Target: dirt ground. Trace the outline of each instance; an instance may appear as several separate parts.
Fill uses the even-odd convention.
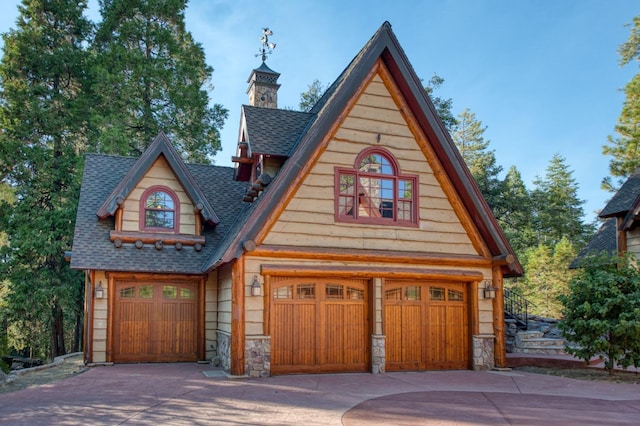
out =
[[[79,374],[89,369],[85,367],[82,360],[82,355],[78,354],[65,359],[63,363],[37,371],[29,372],[16,376],[12,375],[9,376],[9,381],[5,383],[0,383],[0,393],[12,392],[31,387],[49,384]]]
[[[88,370],[83,364],[81,355],[76,355],[65,359],[65,363],[48,368],[12,377],[8,383],[0,383],[0,393],[12,392],[31,387],[45,385],[74,376]],[[631,372],[616,371],[614,375],[610,375],[605,371],[599,368],[590,368],[570,369],[552,368],[530,367],[518,367],[513,369],[517,371],[522,371],[539,374],[543,374],[560,376],[582,380],[597,381],[605,381],[615,383],[640,384],[640,374]]]

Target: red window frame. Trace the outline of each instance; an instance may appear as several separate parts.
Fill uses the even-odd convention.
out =
[[[141,231],[159,232],[172,233],[179,234],[180,212],[180,201],[176,193],[172,189],[165,186],[157,185],[148,188],[145,190],[140,199],[139,210],[139,227]],[[146,214],[147,210],[164,211],[173,212],[174,217],[173,224],[173,228],[147,226],[146,221]],[[158,192],[162,192],[168,195],[173,200],[173,209],[149,209],[146,207],[147,201],[150,195]]]
[[[376,147],[364,149],[357,157],[353,168],[347,168],[335,167],[334,179],[335,220],[339,222],[396,225],[414,227],[418,227],[418,175],[402,174],[395,158],[387,149]],[[379,156],[384,159],[380,165],[380,170],[375,172],[361,170],[364,161],[373,156]],[[409,198],[400,194],[409,192]],[[378,196],[371,196],[372,191],[376,192]],[[397,207],[404,206],[402,210]]]

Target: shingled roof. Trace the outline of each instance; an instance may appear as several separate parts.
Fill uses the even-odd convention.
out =
[[[580,262],[586,257],[593,254],[607,253],[613,255],[617,253],[616,234],[617,234],[616,225],[617,220],[614,216],[606,219],[599,229],[583,249],[579,253],[576,258],[572,261],[569,267],[571,269],[577,268]]]
[[[240,201],[247,185],[233,180],[233,168],[207,165],[185,164],[186,169],[199,183],[201,194],[210,205],[216,206],[219,222],[217,226],[205,225],[202,235],[207,239],[200,253],[187,245],[178,251],[172,246],[166,246],[159,250],[152,246],[145,246],[141,249],[137,249],[131,244],[125,244],[118,249],[110,240],[109,233],[114,227],[114,218],[110,217],[100,220],[96,213],[103,203],[113,192],[137,163],[140,159],[105,155],[88,154],[85,159],[85,167],[77,214],[71,261],[71,268],[76,269],[99,269],[117,271],[166,272],[192,274],[200,274],[204,263],[218,247],[224,236],[246,205]]]
[[[241,113],[244,121],[246,141],[249,146],[250,154],[265,154],[283,156],[288,156],[292,148],[304,132],[314,114],[304,112],[258,107],[243,105]]]
[[[634,172],[626,181],[607,204],[604,209],[600,212],[599,216],[603,218],[626,215],[626,213],[632,209],[634,205],[640,197],[640,167],[634,171]]]
[[[442,122],[394,34],[389,23],[385,22],[324,94],[310,112],[314,115],[296,144],[289,158],[265,193],[256,200],[244,223],[220,248],[228,246],[222,254],[218,252],[209,260],[205,269],[228,262],[241,255],[244,242],[256,238],[288,191],[292,190],[291,184],[311,164],[320,144],[378,60],[382,60],[392,75],[423,131],[432,145],[447,174],[457,189],[465,206],[493,256],[515,256],[513,251]],[[523,273],[522,266],[516,261],[509,270],[505,270],[505,276],[517,276]]]

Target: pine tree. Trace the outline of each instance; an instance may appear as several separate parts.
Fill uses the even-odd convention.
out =
[[[495,156],[495,151],[489,149],[490,140],[484,140],[484,133],[486,129],[470,110],[466,108],[457,118],[456,123],[451,132],[452,137],[472,175],[479,187],[481,192],[497,219],[501,221],[501,217],[505,210],[503,194],[505,187],[499,176],[502,171],[502,167],[498,165]]]
[[[602,185],[603,189],[614,191],[627,179],[640,164],[640,74],[636,74],[624,88],[625,99],[621,113],[614,129],[618,136],[608,136],[608,145],[603,145],[603,154],[611,156],[609,167],[611,176],[603,179]],[[627,41],[618,47],[620,58],[620,65],[625,66],[634,61],[640,60],[640,17],[634,17],[630,35]],[[619,178],[614,182],[613,178]]]
[[[505,233],[508,240],[517,254],[522,255],[527,248],[534,246],[536,241],[533,226],[532,204],[530,195],[523,181],[520,173],[516,167],[512,166],[508,171],[503,183],[504,190],[502,195],[503,199],[499,206],[504,210],[499,213],[500,220],[500,224]]]
[[[563,237],[568,239],[574,245],[581,246],[593,232],[592,226],[583,224],[584,211],[582,207],[585,201],[578,198],[578,185],[573,177],[573,173],[567,166],[564,158],[556,153],[552,158],[546,170],[546,174],[544,178],[537,177],[534,181],[535,188],[532,192],[533,209],[535,217],[534,221],[538,234],[538,243],[552,246],[558,243]]]
[[[3,260],[0,264],[0,274],[9,280],[6,304],[12,326],[21,334],[33,355],[54,357],[65,353],[64,314],[75,316],[81,307],[74,304],[82,287],[82,275],[75,271],[71,271],[63,253],[70,249],[76,210],[81,160],[79,154],[87,145],[83,88],[86,57],[85,47],[92,25],[82,16],[87,4],[83,1],[69,0],[63,1],[23,0],[16,29],[4,34],[4,53],[0,66],[2,89],[0,93],[0,156],[1,178],[10,184],[16,197],[14,203],[7,200],[0,202],[0,229],[4,229],[8,237],[8,244],[2,248]],[[48,345],[39,341],[47,335]]]
[[[185,28],[184,16],[187,0],[100,0],[101,19],[93,45],[94,65],[92,69],[94,106],[91,120],[96,131],[96,150],[110,153],[139,156],[161,129],[167,134],[186,160],[193,162],[210,162],[221,146],[219,131],[227,116],[227,110],[220,105],[209,106],[209,95],[207,91],[213,69],[205,63],[204,51]]]
[[[452,108],[453,102],[451,98],[446,99],[436,95],[435,92],[441,88],[445,80],[441,77],[434,73],[434,74],[429,80],[424,88],[433,103],[440,118],[448,130],[451,131],[457,123],[457,121],[452,112]]]
[[[314,80],[308,87],[307,91],[300,94],[299,110],[305,112],[310,111],[317,102],[322,96],[326,89],[318,79],[314,79]]]

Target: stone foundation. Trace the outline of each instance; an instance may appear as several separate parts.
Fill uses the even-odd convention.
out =
[[[473,370],[489,370],[495,368],[494,345],[495,336],[491,335],[473,335]]]
[[[385,374],[386,352],[386,335],[372,335],[371,340],[371,374]]]
[[[270,336],[253,336],[245,338],[244,359],[245,357],[245,374],[251,378],[266,377],[270,376],[270,363],[271,349]]]
[[[217,363],[215,362],[213,363],[221,367],[224,371],[229,372],[230,368],[231,338],[229,333],[222,331],[216,331],[217,341]]]

